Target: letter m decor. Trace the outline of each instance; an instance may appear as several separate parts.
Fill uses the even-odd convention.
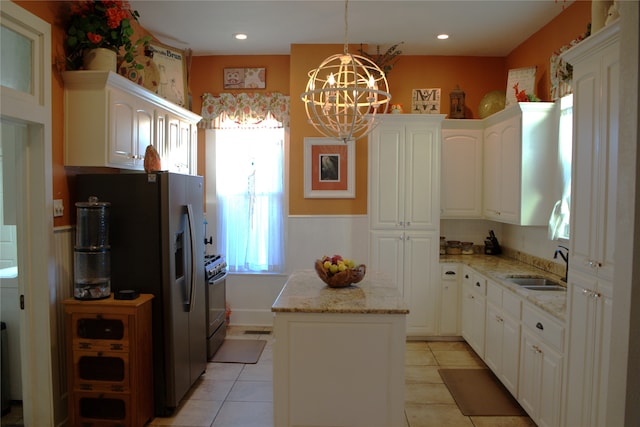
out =
[[[412,94],[412,105],[411,112],[419,114],[439,114],[440,110],[441,88],[428,88],[426,89],[413,89]]]

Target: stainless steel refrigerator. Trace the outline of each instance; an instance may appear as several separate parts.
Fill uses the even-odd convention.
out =
[[[206,369],[206,309],[205,304],[203,182],[202,177],[163,172],[150,173],[90,174],[76,176],[76,201],[86,201],[91,196],[97,196],[99,201],[110,202],[109,225],[109,240],[111,248],[111,291],[133,290],[154,295],[152,312],[153,320],[154,405],[156,417],[170,415],[193,384]]]

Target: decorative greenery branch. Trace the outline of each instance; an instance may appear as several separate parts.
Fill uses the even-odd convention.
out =
[[[360,54],[374,62],[387,76],[391,70],[399,60],[398,56],[403,52],[397,48],[405,42],[400,42],[393,45],[387,49],[384,53],[380,54],[380,46],[378,45],[376,49],[376,54],[374,55],[369,54],[363,50],[363,44],[361,43],[359,51]]]

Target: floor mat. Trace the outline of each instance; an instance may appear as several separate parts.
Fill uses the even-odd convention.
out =
[[[463,415],[468,416],[523,416],[527,414],[515,399],[489,369],[439,369],[439,373]]]
[[[212,362],[229,363],[238,363],[253,364],[257,363],[266,344],[266,340],[253,340],[231,339],[225,339],[220,347],[210,361]]]

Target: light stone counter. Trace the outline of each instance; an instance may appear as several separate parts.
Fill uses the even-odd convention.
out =
[[[384,274],[368,271],[362,281],[355,285],[343,288],[330,288],[321,281],[314,270],[302,270],[292,273],[272,307],[275,340],[273,349],[274,427],[329,427],[342,426],[397,427],[405,425],[404,406],[404,373],[406,330],[406,316],[409,311],[393,282]]]
[[[567,291],[535,291],[524,288],[505,279],[509,276],[522,275],[529,275],[549,278],[564,285],[560,277],[516,260],[500,256],[478,254],[474,255],[440,255],[440,263],[449,262],[459,263],[467,265],[488,278],[496,282],[530,302],[561,321],[565,322]]]
[[[319,278],[314,270],[301,270],[293,273],[287,281],[272,307],[272,312],[323,313],[385,314],[407,314],[409,310],[398,290],[388,277],[382,273],[367,271],[364,279],[359,283],[343,288],[330,288]]]

